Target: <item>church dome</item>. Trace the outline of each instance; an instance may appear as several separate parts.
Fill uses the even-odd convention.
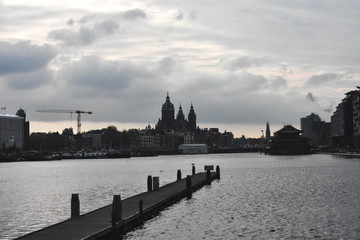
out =
[[[170,98],[168,94],[167,93],[166,101],[162,106],[162,110],[175,110],[174,107],[174,105],[170,102]]]

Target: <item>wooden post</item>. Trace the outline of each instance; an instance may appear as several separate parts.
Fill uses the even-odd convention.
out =
[[[121,221],[122,217],[122,207],[121,196],[119,195],[115,195],[113,196],[112,211],[112,220],[116,222],[114,223]]]
[[[209,169],[208,169],[206,173],[207,184],[210,185],[211,183],[211,173]]]
[[[191,176],[189,175],[187,175],[186,180],[186,197],[189,198],[187,199],[192,198],[192,183]]]
[[[192,169],[192,175],[195,175],[195,166],[193,164]]]
[[[143,202],[142,198],[139,202],[139,209],[140,221],[143,221]]]
[[[177,180],[181,180],[181,171],[180,168],[177,172]]]
[[[71,201],[71,218],[76,217],[80,215],[80,206],[79,195],[77,194],[72,194]]]
[[[122,206],[121,199],[120,195],[114,195],[113,198],[112,208],[111,215],[112,231],[113,229],[112,235],[113,233],[112,239],[120,239],[120,237],[122,234],[122,229],[117,229],[117,222],[120,222],[122,219]]]
[[[218,164],[216,167],[216,178],[219,179],[220,179],[220,168]]]
[[[153,190],[155,191],[159,190],[159,177],[153,177]]]
[[[152,191],[153,182],[152,181],[152,176],[150,175],[148,175],[147,182],[147,186],[148,192]]]

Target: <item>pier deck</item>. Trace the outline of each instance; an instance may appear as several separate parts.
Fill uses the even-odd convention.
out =
[[[34,232],[28,234],[17,239],[26,240],[34,239],[38,240],[59,239],[75,240],[86,239],[112,239],[113,229],[111,221],[112,204],[106,206],[85,214],[67,220]],[[149,219],[155,213],[186,196],[187,191],[186,184],[186,178],[182,179],[166,185],[159,188],[159,190],[146,192],[134,196],[121,201],[122,205],[122,217],[123,221],[117,223],[116,228],[122,233],[128,232],[132,228],[141,223],[143,219]],[[191,176],[192,188],[193,190],[197,190],[207,183],[207,175],[203,172]],[[139,201],[143,200],[143,214],[140,216],[139,209]],[[211,172],[211,181],[217,177],[215,172]]]

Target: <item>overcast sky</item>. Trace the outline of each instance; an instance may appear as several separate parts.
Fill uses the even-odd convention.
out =
[[[186,117],[193,102],[200,127],[219,127],[221,131],[233,131],[237,137],[241,135],[259,137],[268,120],[273,133],[286,123],[299,127],[300,118],[314,112],[327,122],[346,92],[360,85],[360,0],[311,0],[295,1],[281,0],[193,1],[183,0],[161,1],[152,0],[136,1],[78,0],[48,1],[0,0],[0,104],[8,114],[14,114],[20,106],[25,109],[33,131],[60,131],[63,126],[76,128],[76,117],[63,114],[37,113],[37,109],[68,109],[93,111],[93,115],[82,115],[83,123],[82,130],[106,127],[110,124],[116,125],[120,130],[135,127],[144,128],[148,123],[153,127],[161,115],[161,107],[168,91],[177,113],[180,102]]]

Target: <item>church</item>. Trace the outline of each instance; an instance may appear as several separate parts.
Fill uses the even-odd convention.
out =
[[[188,116],[188,118],[186,121],[185,117],[184,112],[183,114],[181,103],[175,120],[175,109],[173,104],[171,103],[170,98],[168,92],[165,103],[162,106],[162,111],[161,109],[162,114],[161,119],[159,119],[157,124],[156,125],[155,130],[160,132],[171,131],[179,132],[182,131],[192,131],[192,132],[196,130],[196,115],[194,109],[193,104],[191,104],[190,109]]]

